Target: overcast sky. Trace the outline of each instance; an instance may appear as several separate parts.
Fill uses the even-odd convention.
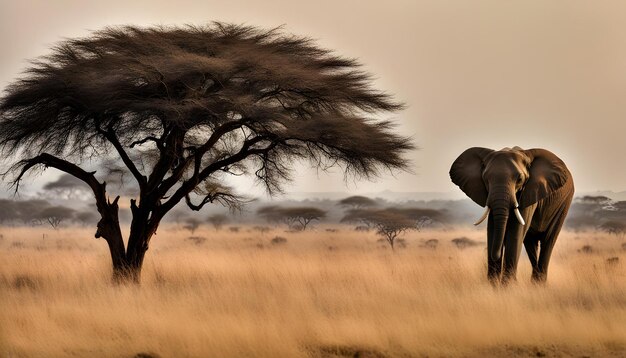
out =
[[[558,154],[572,170],[578,192],[626,189],[626,1],[543,1],[539,0],[481,1],[337,1],[266,0],[262,1],[148,1],[0,0],[0,88],[17,78],[29,59],[45,54],[51,45],[65,37],[82,36],[107,25],[130,24],[200,24],[215,20],[271,27],[284,24],[286,31],[315,38],[323,45],[342,55],[359,58],[376,78],[376,87],[394,94],[408,105],[408,109],[391,117],[399,123],[398,130],[413,137],[420,150],[410,153],[415,173],[383,177],[375,182],[344,182],[340,172],[327,174],[302,169],[287,191],[335,191],[374,192],[383,190],[406,191],[458,191],[448,178],[449,165],[466,147],[477,146],[499,149],[506,146],[543,147]]]

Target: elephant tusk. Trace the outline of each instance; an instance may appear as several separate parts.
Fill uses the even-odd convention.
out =
[[[475,223],[473,224],[476,225],[476,226],[482,223],[487,217],[489,213],[490,209],[488,206],[487,206],[485,211],[481,218]]]
[[[514,210],[516,217],[519,223],[523,226],[525,226],[526,225],[524,220],[518,208],[516,207]]]

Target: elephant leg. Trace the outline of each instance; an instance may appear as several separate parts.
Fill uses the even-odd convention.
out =
[[[533,273],[533,281],[540,283],[545,283],[547,279],[548,268],[552,252],[553,249],[566,217],[568,209],[566,208],[554,219],[543,234],[539,241],[541,245],[538,261],[537,270],[537,274]]]
[[[493,284],[498,284],[500,281],[502,269],[502,263],[503,261],[502,256],[497,260],[493,260],[490,258],[488,258],[488,277],[489,281]]]
[[[539,239],[541,235],[537,233],[531,233],[529,232],[526,237],[524,241],[524,245],[530,262],[532,267],[532,277],[534,281],[536,276],[538,278],[538,259]]]
[[[507,230],[505,241],[504,264],[503,283],[507,283],[516,280],[517,267],[521,253],[522,245],[525,241],[524,239],[528,232],[533,214],[536,206],[525,208],[521,213],[521,214],[527,224],[523,226],[516,220],[509,220]]]

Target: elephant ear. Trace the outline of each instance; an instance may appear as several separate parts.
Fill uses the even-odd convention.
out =
[[[494,151],[488,148],[472,147],[463,152],[454,162],[451,167],[449,174],[453,183],[460,187],[462,191],[476,203],[484,207],[486,204],[488,193],[482,177],[483,161],[486,156]]]
[[[529,149],[524,152],[532,159],[529,169],[529,178],[525,185],[520,198],[520,207],[527,207],[536,203],[547,197],[566,183],[570,175],[568,170],[563,161],[550,151],[543,149]]]

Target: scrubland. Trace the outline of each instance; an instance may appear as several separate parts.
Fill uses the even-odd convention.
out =
[[[158,357],[412,357],[533,356],[626,356],[626,253],[624,239],[595,232],[562,232],[553,255],[547,286],[536,286],[530,283],[530,264],[522,253],[516,283],[503,288],[493,288],[486,280],[484,230],[423,231],[405,234],[406,247],[391,251],[374,233],[356,232],[347,227],[318,226],[308,232],[286,232],[278,227],[266,233],[242,225],[238,232],[201,228],[192,235],[174,224],[160,228],[146,257],[141,286],[117,286],[110,283],[110,260],[105,241],[93,239],[93,228],[64,228],[57,231],[38,228],[0,228],[0,357],[133,357],[139,355]],[[451,242],[462,235],[480,243],[461,249]],[[285,237],[286,243],[271,244],[275,236]],[[437,248],[428,247],[425,241],[437,238]],[[205,239],[188,240],[189,235]]]

